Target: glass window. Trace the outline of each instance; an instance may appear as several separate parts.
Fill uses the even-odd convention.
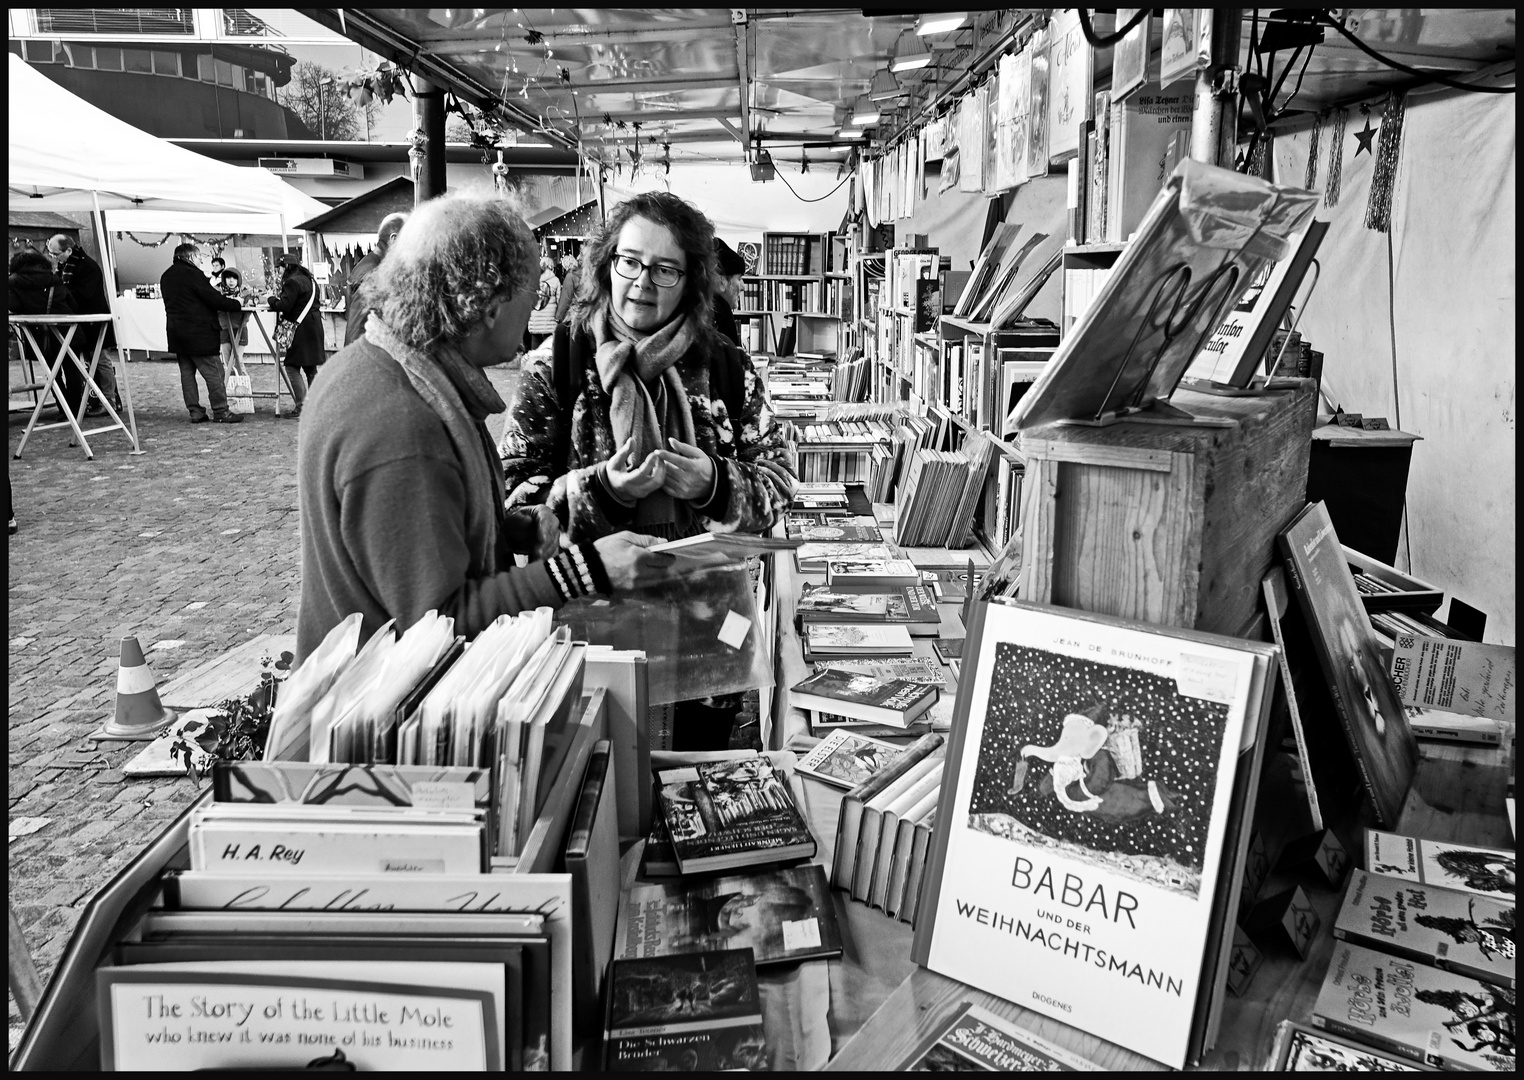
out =
[[[215,68],[213,58],[209,55],[203,54],[197,56],[197,64],[198,78],[205,82],[215,82]]]
[[[55,62],[54,45],[53,41],[26,41],[25,46],[25,59],[30,62],[37,63],[50,63]]]
[[[81,69],[90,69],[95,67],[94,51],[92,47],[86,45],[72,44],[65,44],[63,47],[69,66]]]
[[[216,81],[219,85],[230,87],[236,85],[234,77],[234,66],[230,63],[220,59],[215,61]]]
[[[97,46],[94,51],[96,67],[100,70],[123,71],[123,50],[117,47]]]
[[[180,58],[180,53],[169,51],[154,51],[152,55],[154,72],[158,74],[177,76],[181,75]]]
[[[139,49],[123,49],[123,56],[124,70],[129,72],[152,73],[151,53],[147,50]]]

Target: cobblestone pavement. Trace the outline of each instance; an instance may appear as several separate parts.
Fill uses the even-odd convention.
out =
[[[88,462],[65,428],[32,434],[21,460],[8,460],[18,531],[9,541],[9,898],[44,982],[51,975],[83,906],[143,845],[184,809],[197,790],[188,778],[126,781],[120,769],[143,745],[88,740],[114,710],[120,637],[137,636],[159,685],[258,634],[294,633],[299,589],[299,534],[295,465],[298,421],[274,416],[271,398],[257,399],[257,413],[238,425],[189,424],[173,361],[137,362],[128,367],[143,455],[134,457],[120,432],[90,438],[95,459]],[[14,454],[30,413],[9,415],[9,449]],[[275,375],[269,366],[251,366],[256,390],[268,389]],[[10,999],[10,1044],[14,1047],[22,1018]],[[491,376],[506,391],[514,375],[500,367]],[[19,365],[12,364],[11,385],[19,383]],[[503,420],[494,416],[490,425],[495,438]]]

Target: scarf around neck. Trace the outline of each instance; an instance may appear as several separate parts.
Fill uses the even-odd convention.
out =
[[[632,461],[638,464],[653,450],[666,447],[669,436],[693,445],[694,427],[687,392],[674,367],[696,340],[693,323],[683,314],[651,334],[642,337],[609,308],[594,313],[591,323],[597,345],[595,361],[601,384],[610,397],[610,420],[615,448],[622,445],[627,438],[632,440]],[[640,499],[636,509],[636,526],[673,524],[690,515],[691,511],[660,489]]]
[[[370,313],[366,325],[366,338],[390,355],[401,366],[415,390],[443,422],[454,451],[463,465],[466,500],[466,531],[472,576],[482,576],[497,572],[498,520],[506,495],[502,470],[496,467],[496,459],[484,421],[487,415],[503,412],[506,406],[483,369],[470,364],[454,346],[441,343],[426,353],[407,344],[375,313]]]

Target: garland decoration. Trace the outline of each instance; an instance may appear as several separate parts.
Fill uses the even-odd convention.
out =
[[[1325,113],[1319,112],[1316,116],[1310,134],[1310,138],[1304,188],[1308,190],[1314,190],[1317,181],[1318,161],[1318,155],[1320,147],[1320,139],[1325,117]]]
[[[145,248],[158,248],[163,246],[169,242],[171,238],[181,234],[169,233],[165,233],[162,238],[157,241],[145,241],[138,237],[130,231],[125,231],[124,235],[138,245]]]
[[[1397,92],[1388,97],[1377,141],[1377,149],[1366,210],[1365,224],[1367,228],[1384,233],[1390,232],[1391,223],[1391,206],[1400,158],[1402,133],[1405,115],[1406,92]]]
[[[1335,112],[1335,123],[1330,149],[1327,183],[1325,189],[1325,206],[1332,207],[1339,204],[1342,173],[1342,155],[1348,110],[1341,108]]]

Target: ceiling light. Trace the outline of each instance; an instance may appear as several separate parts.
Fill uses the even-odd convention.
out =
[[[859,138],[864,134],[860,128],[844,126],[836,132],[836,138],[846,139]]]
[[[895,73],[899,73],[923,68],[929,65],[933,59],[933,54],[929,52],[921,52],[898,55],[891,60],[889,70]]]
[[[857,100],[853,108],[850,121],[853,126],[867,126],[877,123],[880,117],[879,107],[872,101],[868,95],[862,95]]]
[[[950,32],[962,26],[967,19],[968,12],[947,12],[922,15],[915,29],[917,35],[926,36]]]
[[[881,101],[891,99],[900,95],[900,89],[897,82],[889,70],[880,70],[874,76],[868,96],[872,101]]]

